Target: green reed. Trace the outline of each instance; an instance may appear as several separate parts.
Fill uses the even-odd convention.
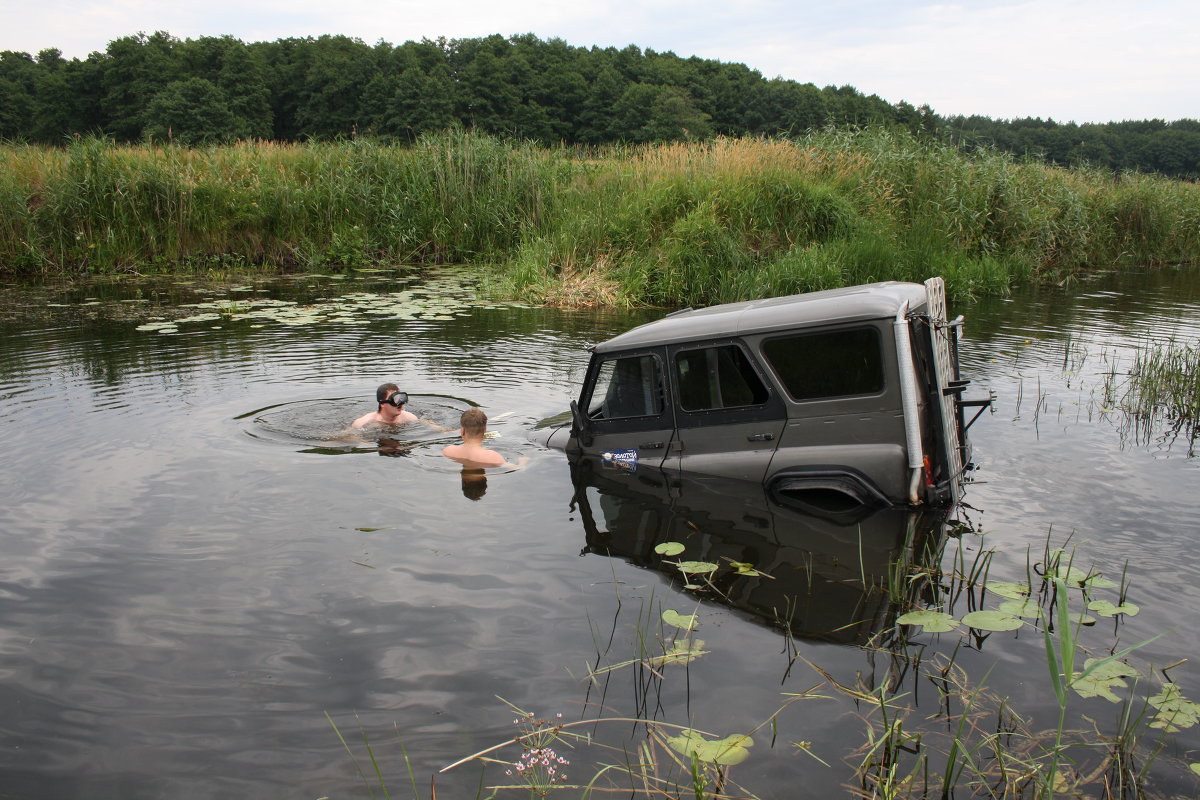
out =
[[[1150,416],[1161,410],[1172,420],[1183,419],[1195,424],[1200,418],[1200,343],[1192,344],[1171,341],[1146,347],[1137,352],[1129,377],[1129,383],[1122,405],[1131,413],[1143,416]]]
[[[546,147],[460,132],[428,136],[404,147],[359,140],[291,145],[260,142],[192,149],[168,145],[119,145],[96,138],[78,138],[62,148],[0,144],[0,273],[18,275],[251,266],[273,269],[373,262],[496,264],[498,290],[543,302],[566,304],[675,304],[708,303],[799,292],[887,279],[918,280],[941,274],[954,297],[1000,293],[1022,280],[1067,277],[1087,269],[1195,262],[1200,251],[1200,186],[1149,176],[1051,168],[985,149],[970,154],[936,142],[884,131],[828,131],[793,140],[742,139],[591,150]]]
[[[538,226],[552,204],[557,165],[550,151],[463,134],[425,139],[412,148],[395,148],[362,141],[292,146],[261,143],[193,149],[167,145],[119,146],[100,139],[77,139],[64,149],[12,146],[0,148],[7,169],[0,174],[0,271],[14,273],[101,272],[206,266],[216,260],[272,268],[381,261],[461,262],[494,258],[513,249],[526,229]]]

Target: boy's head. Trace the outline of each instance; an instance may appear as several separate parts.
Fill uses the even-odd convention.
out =
[[[480,408],[471,408],[463,412],[460,422],[464,439],[477,439],[482,440],[486,432],[487,420],[486,414]]]
[[[395,394],[399,392],[398,387],[395,383],[386,383],[379,386],[376,393],[377,401],[380,408],[385,404],[390,404],[399,407],[403,404],[389,403],[389,399]],[[406,394],[403,400],[407,400]]]

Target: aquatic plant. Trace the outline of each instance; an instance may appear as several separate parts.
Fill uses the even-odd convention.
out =
[[[1186,455],[1195,456],[1197,440],[1200,436],[1200,342],[1182,342],[1171,340],[1146,343],[1135,350],[1131,367],[1124,369],[1116,362],[1104,373],[1104,379],[1099,391],[1102,412],[1118,411],[1123,415],[1121,433],[1140,443],[1156,439],[1169,444],[1181,439],[1187,446]]]
[[[1005,293],[1016,281],[1066,277],[1089,269],[1195,262],[1200,251],[1200,187],[1159,177],[1050,167],[985,149],[972,152],[896,132],[870,129],[857,132],[822,130],[794,140],[751,138],[577,151],[460,132],[424,136],[405,148],[358,140],[287,145],[259,141],[191,149],[169,144],[121,145],[99,138],[77,138],[63,148],[0,144],[0,273],[30,276],[131,271],[286,269],[405,263],[469,263],[495,268],[497,289],[532,301],[579,305],[714,303],[890,279],[911,280],[942,274],[952,297]]]
[[[927,773],[935,750],[940,748],[946,760],[940,784],[943,791],[960,784],[972,787],[990,786],[998,795],[1050,797],[1094,783],[1104,783],[1107,797],[1124,797],[1127,790],[1140,796],[1142,780],[1162,748],[1161,742],[1143,754],[1138,745],[1148,732],[1196,725],[1199,706],[1184,698],[1178,686],[1166,682],[1160,692],[1142,701],[1155,711],[1136,715],[1129,679],[1138,680],[1148,672],[1130,663],[1129,656],[1158,637],[1078,662],[1084,650],[1081,633],[1096,622],[1086,611],[1112,617],[1137,615],[1139,608],[1127,600],[1127,582],[1110,580],[1099,571],[1076,566],[1074,552],[1047,544],[1040,562],[1027,566],[1027,582],[989,581],[980,585],[984,592],[1004,599],[995,610],[980,609],[982,597],[972,595],[972,610],[958,618],[947,612],[923,607],[903,614],[895,621],[900,628],[919,627],[931,634],[956,633],[965,637],[964,628],[995,632],[1036,625],[1042,638],[1049,687],[1056,703],[1057,723],[1048,731],[1034,732],[983,679],[972,681],[953,658],[924,665],[925,672],[945,693],[943,716],[954,726],[953,734],[928,732],[910,749],[914,763],[904,767],[908,780],[896,782],[897,759],[880,757],[878,748],[866,748],[859,769],[864,787],[888,798],[924,796],[929,789],[915,790],[914,775]],[[1114,735],[1071,730],[1067,722],[1071,695],[1123,704]],[[895,712],[891,700],[878,693],[870,698],[878,707],[879,721],[869,718],[869,741],[898,736],[908,714]],[[1107,755],[1085,766],[1072,753],[1094,751],[1099,746]],[[949,584],[969,581],[967,572],[949,574]],[[956,713],[949,710],[950,697],[960,697],[963,706]],[[979,716],[996,718],[995,729],[980,726]],[[953,589],[947,584],[940,604],[948,607]],[[1115,601],[1098,596],[1098,592],[1118,590]],[[902,634],[892,644],[908,647],[912,641]],[[857,691],[841,685],[840,690],[854,696]]]

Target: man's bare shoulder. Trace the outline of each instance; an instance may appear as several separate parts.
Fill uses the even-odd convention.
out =
[[[477,447],[469,447],[462,445],[449,445],[443,449],[443,455],[467,466],[492,467],[504,466],[508,463],[501,454],[495,451]]]

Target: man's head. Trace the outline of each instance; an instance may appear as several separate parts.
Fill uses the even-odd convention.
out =
[[[463,412],[460,422],[462,433],[464,439],[482,440],[486,432],[487,420],[486,414],[480,408],[471,408]]]
[[[378,387],[376,394],[378,404],[380,409],[386,404],[401,409],[408,400],[408,395],[404,392],[400,392],[397,385],[393,383],[386,383]]]

